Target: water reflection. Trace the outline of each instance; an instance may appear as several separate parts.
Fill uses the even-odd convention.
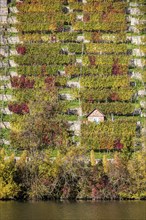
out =
[[[91,201],[82,201],[74,202],[62,201],[54,202],[50,201],[46,202],[16,202],[12,201],[4,202],[0,201],[0,220],[146,220],[146,201],[122,201],[120,202],[116,201],[112,202],[106,201],[101,202],[99,201],[95,202]]]

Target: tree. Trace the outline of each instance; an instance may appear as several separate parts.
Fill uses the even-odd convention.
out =
[[[96,164],[95,156],[94,151],[95,150],[91,150],[90,153],[90,160],[91,166],[95,166]]]
[[[109,163],[107,159],[107,156],[105,155],[103,155],[103,161],[102,159],[103,164],[103,168],[106,175],[109,171]]]
[[[146,162],[145,164],[146,158],[146,153],[144,152],[136,152],[128,163],[128,170],[130,177],[130,193],[131,197],[138,199],[142,198],[146,198]]]
[[[60,113],[61,109],[60,103],[58,102],[57,95],[57,90],[55,86],[52,81],[47,80],[45,83],[45,88],[40,88],[39,92],[34,95],[34,99],[29,101],[29,113],[20,118],[21,121],[18,120],[19,125],[22,122],[21,126],[20,131],[16,132],[17,131],[11,131],[11,144],[18,149],[26,149],[32,152],[38,150],[50,147],[51,148],[57,148],[61,149],[65,148],[68,144],[68,138],[67,123],[61,119]]]
[[[16,183],[14,179],[14,175],[16,170],[15,163],[14,155],[12,154],[11,156],[7,157],[6,153],[3,148],[0,152],[0,199],[13,199],[18,196],[18,193],[20,189],[18,185]]]

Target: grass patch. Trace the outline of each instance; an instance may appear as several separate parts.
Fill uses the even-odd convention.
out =
[[[12,93],[12,89],[7,88],[5,89],[0,89],[0,94],[2,94],[11,95]]]
[[[9,140],[10,130],[11,129],[1,129],[0,138],[0,139],[4,139]]]

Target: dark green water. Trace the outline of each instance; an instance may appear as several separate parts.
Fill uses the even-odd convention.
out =
[[[12,201],[4,202],[0,201],[0,220],[146,220],[146,201],[126,201],[118,202],[120,201],[110,202],[94,202],[90,201],[88,202],[84,201],[76,202],[54,202],[50,201],[46,202],[24,202],[26,203]]]

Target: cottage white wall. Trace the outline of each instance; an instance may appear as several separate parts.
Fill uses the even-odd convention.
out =
[[[104,121],[104,117],[90,117],[89,115],[88,120],[88,121],[92,122],[96,122],[95,121],[97,118],[99,122],[103,122]]]

